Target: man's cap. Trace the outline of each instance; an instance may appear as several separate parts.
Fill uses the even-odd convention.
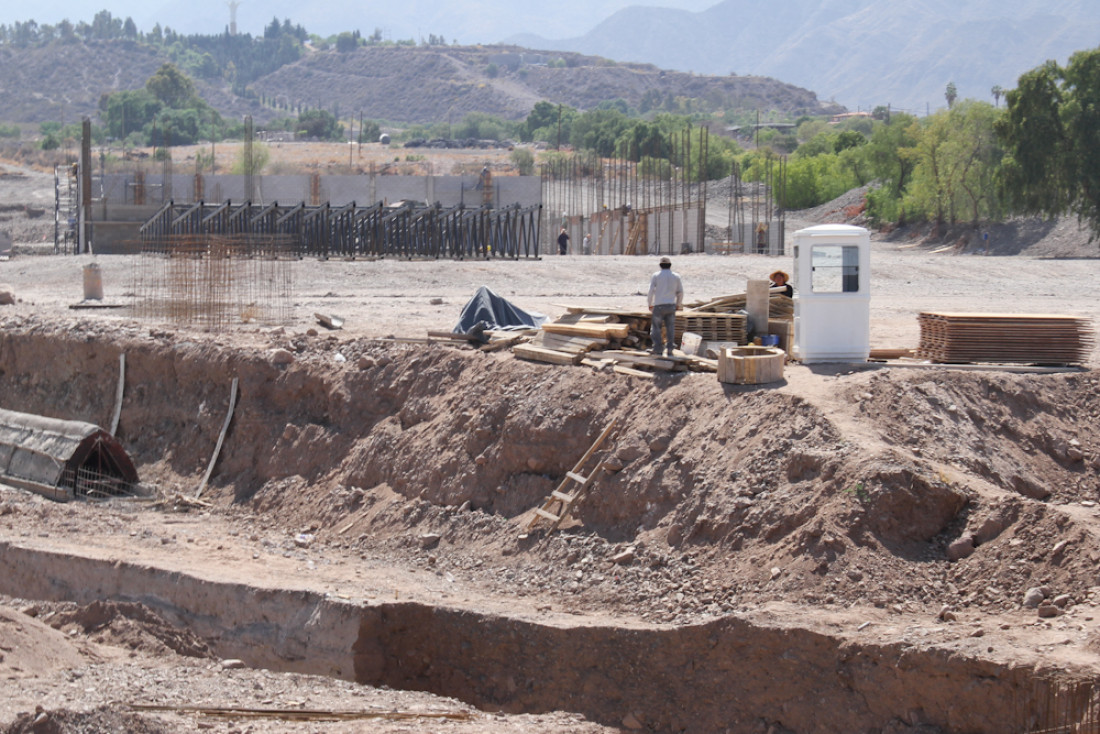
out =
[[[662,257],[659,262],[659,264],[671,264],[671,260],[667,257]]]

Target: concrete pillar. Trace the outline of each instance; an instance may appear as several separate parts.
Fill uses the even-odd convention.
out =
[[[766,280],[748,280],[746,293],[747,297],[746,309],[749,315],[749,330],[750,336],[758,336],[768,333],[770,281]]]

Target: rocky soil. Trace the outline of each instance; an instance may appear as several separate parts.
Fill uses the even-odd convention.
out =
[[[10,488],[0,492],[0,541],[46,549],[83,549],[218,577],[232,570],[259,582],[364,598],[409,598],[519,614],[580,616],[594,625],[683,630],[685,646],[692,631],[730,620],[788,624],[827,636],[850,635],[868,650],[884,644],[1083,680],[1096,677],[1100,562],[1100,384],[1096,349],[1085,369],[1041,374],[928,366],[788,366],[783,383],[762,387],[724,387],[710,375],[670,376],[648,381],[576,367],[553,367],[451,345],[395,341],[450,327],[472,290],[483,283],[525,307],[558,316],[565,302],[639,307],[651,264],[632,258],[557,257],[519,263],[302,262],[294,268],[294,318],[275,329],[242,323],[217,333],[135,319],[126,308],[78,311],[81,269],[92,257],[31,257],[42,226],[18,210],[53,198],[49,178],[11,165],[0,183],[18,248],[0,272],[17,303],[0,307],[0,407],[104,424],[111,414],[119,351],[128,354],[128,386],[118,435],[160,498],[193,493],[221,429],[231,378],[239,378],[242,397],[202,508],[184,503],[57,504]],[[633,711],[586,709],[588,721],[573,713],[494,713],[452,700],[297,674],[244,668],[218,654],[218,640],[204,639],[148,608],[109,601],[79,605],[8,597],[0,607],[0,674],[15,684],[0,714],[9,731],[352,731],[363,722],[298,723],[282,718],[250,720],[179,711],[180,704],[456,714],[454,719],[371,720],[382,731],[601,731],[603,726],[713,732],[712,720],[638,718]],[[919,310],[1054,312],[1100,318],[1100,281],[1086,236],[1062,224],[1015,229],[1031,238],[981,255],[971,247],[942,249],[925,236],[876,235],[873,255],[872,347],[916,346]],[[605,458],[611,471],[559,533],[524,532],[530,514],[611,420],[619,425]],[[790,264],[782,258],[693,255],[674,260],[693,299],[741,291],[745,280]],[[786,712],[732,731],[826,731],[844,716],[797,691]],[[948,720],[900,709],[882,716],[870,731],[953,732]],[[126,306],[135,258],[100,258],[107,304]],[[791,221],[851,221],[857,195]],[[317,311],[343,316],[345,329],[326,332],[313,317]],[[173,711],[135,710],[133,703],[172,704]],[[681,675],[653,660],[652,677]],[[818,728],[790,726],[813,715]]]

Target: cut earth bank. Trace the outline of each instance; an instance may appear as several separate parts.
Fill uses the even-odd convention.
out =
[[[470,721],[420,719],[392,724],[399,731],[597,731],[604,727],[665,731],[804,732],[1025,732],[1052,721],[1073,692],[1049,682],[1095,679],[1097,660],[1100,377],[1093,370],[1038,375],[985,370],[790,366],[778,386],[733,388],[702,374],[644,380],[575,368],[545,366],[451,346],[395,343],[381,339],[449,328],[474,287],[488,285],[520,305],[557,316],[563,303],[637,307],[652,263],[634,258],[560,258],[514,263],[303,262],[295,266],[295,322],[280,329],[239,326],[219,335],[134,321],[123,310],[74,313],[85,258],[21,257],[0,265],[19,302],[0,311],[0,405],[8,409],[105,424],[112,413],[120,352],[127,354],[126,390],[118,436],[166,503],[58,504],[11,489],[0,494],[0,591],[13,598],[0,635],[61,629],[57,667],[20,665],[7,636],[0,722],[41,705],[50,716],[134,717],[122,728],[172,731],[211,725],[195,712],[138,712],[108,702],[330,708],[468,712]],[[919,310],[969,310],[1098,315],[1097,261],[929,256],[878,243],[873,262],[872,341],[875,346],[915,346]],[[522,523],[613,418],[619,426],[606,458],[613,469],[577,512],[579,523],[553,535],[521,537]],[[725,295],[786,262],[769,258],[692,256],[674,259],[692,298]],[[202,507],[170,501],[175,493],[193,494],[219,437],[233,377],[240,381],[240,400]],[[132,260],[101,257],[107,301],[123,302]],[[313,732],[322,724],[232,721],[219,727]],[[316,311],[340,314],[346,329],[317,334],[312,315]],[[390,689],[418,690],[459,699],[401,699]],[[275,364],[275,348],[295,355],[292,364]]]

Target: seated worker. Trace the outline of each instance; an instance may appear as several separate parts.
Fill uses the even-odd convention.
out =
[[[777,270],[769,276],[771,282],[770,293],[780,293],[789,297],[793,297],[793,288],[790,284],[788,275],[783,270]]]

